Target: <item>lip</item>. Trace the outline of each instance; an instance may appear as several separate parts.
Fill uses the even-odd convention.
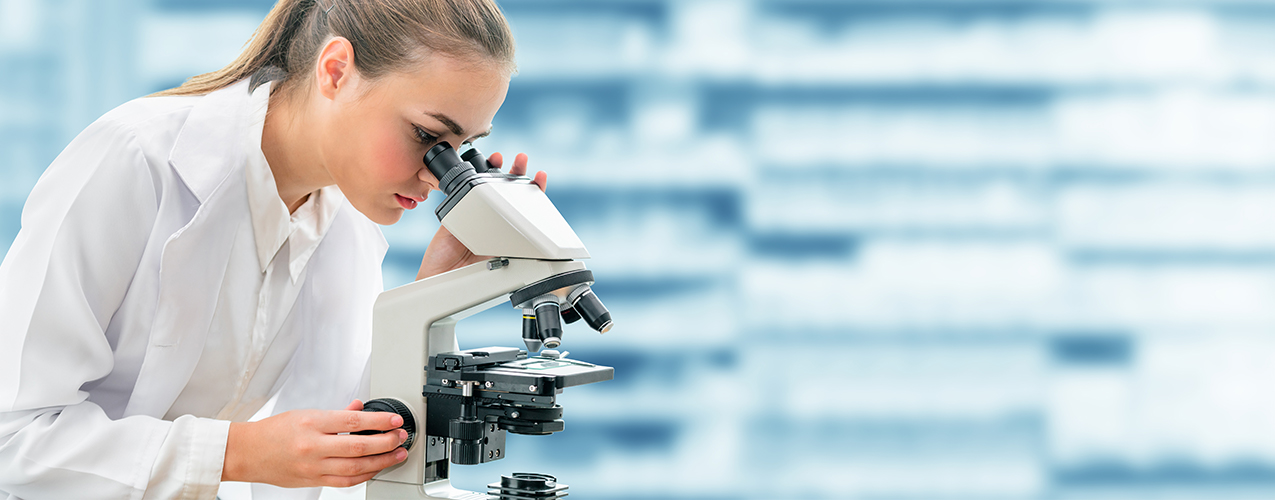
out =
[[[409,210],[415,209],[419,202],[424,200],[418,200],[411,198],[405,197],[399,194],[395,194],[396,200],[404,209]]]

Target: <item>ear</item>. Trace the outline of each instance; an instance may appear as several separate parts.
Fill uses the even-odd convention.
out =
[[[315,75],[319,93],[332,101],[342,92],[348,92],[357,85],[358,75],[354,65],[354,53],[352,45],[348,40],[342,37],[334,37],[325,44],[320,52]]]

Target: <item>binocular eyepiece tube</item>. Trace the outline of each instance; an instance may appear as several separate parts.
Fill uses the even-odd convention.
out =
[[[480,151],[475,148],[467,151],[462,155],[458,155],[452,147],[444,142],[434,146],[425,154],[424,161],[427,167],[439,182],[439,189],[449,196],[467,180],[480,173],[484,173],[491,169],[490,164]]]

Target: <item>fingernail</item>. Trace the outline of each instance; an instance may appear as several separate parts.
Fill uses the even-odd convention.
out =
[[[400,436],[400,444],[401,444],[405,443],[408,437],[408,433],[404,430],[399,429],[398,434],[399,438]]]
[[[396,451],[395,456],[397,461],[403,461],[407,456],[407,451],[401,448]]]
[[[391,424],[396,427],[399,427],[403,425],[403,419],[402,417],[397,415],[393,415],[391,418]]]

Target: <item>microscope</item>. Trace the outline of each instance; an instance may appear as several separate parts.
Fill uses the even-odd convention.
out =
[[[441,223],[475,254],[497,257],[383,292],[375,302],[371,362],[371,399],[363,411],[388,411],[403,416],[408,459],[379,473],[367,483],[367,499],[529,500],[566,497],[567,486],[544,474],[517,473],[489,486],[489,494],[460,490],[449,484],[449,465],[481,464],[506,457],[506,434],[545,435],[564,430],[563,409],[554,400],[565,388],[613,379],[614,369],[572,359],[555,350],[561,344],[564,324],[581,320],[603,334],[612,327],[610,313],[592,291],[593,275],[579,260],[590,257],[583,244],[542,191],[526,177],[506,174],[492,168],[476,148],[459,155],[449,145],[441,144],[431,148],[423,159],[447,197],[435,211]],[[522,337],[527,350],[509,346],[460,350],[454,330],[458,321],[505,302],[522,312]]]

